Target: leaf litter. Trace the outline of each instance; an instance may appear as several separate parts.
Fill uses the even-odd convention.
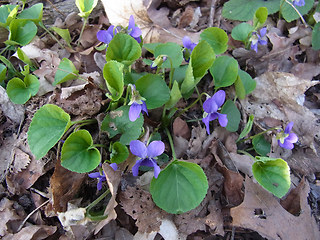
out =
[[[50,203],[46,207],[46,217],[57,216],[57,212],[69,214],[73,211],[79,213],[78,220],[62,224],[74,235],[62,235],[61,239],[74,237],[79,239],[85,236],[90,239],[93,233],[100,237],[113,236],[109,239],[154,239],[158,233],[165,239],[197,239],[204,232],[213,236],[225,236],[228,229],[239,228],[257,232],[262,236],[271,239],[317,239],[319,233],[307,200],[310,189],[308,181],[314,180],[320,169],[318,151],[319,128],[317,116],[305,106],[305,91],[319,82],[310,80],[319,76],[319,55],[308,47],[309,30],[298,25],[297,29],[291,29],[283,22],[279,21],[278,25],[273,24],[268,36],[272,47],[271,52],[266,48],[256,54],[237,47],[232,53],[240,62],[241,67],[252,68],[258,88],[247,98],[240,101],[244,116],[254,113],[255,119],[254,126],[260,130],[286,123],[290,120],[295,122],[294,130],[299,136],[299,147],[293,151],[283,151],[277,148],[272,149],[271,155],[280,152],[289,164],[293,174],[303,177],[298,186],[279,202],[259,185],[253,182],[248,176],[252,176],[252,158],[238,154],[236,142],[237,134],[231,134],[216,125],[213,134],[207,136],[200,123],[191,125],[183,120],[185,116],[176,119],[173,125],[174,139],[177,155],[201,166],[207,175],[209,186],[207,195],[201,204],[195,209],[180,215],[169,214],[155,206],[148,190],[141,186],[142,177],[121,182],[120,171],[114,172],[108,164],[102,165],[111,191],[111,197],[105,211],[109,218],[96,223],[86,223],[82,225],[77,221],[85,219],[83,207],[87,200],[79,199],[73,208],[67,207],[75,200],[83,185],[89,188],[91,184],[85,174],[74,174],[62,168],[53,153],[46,158],[37,162],[25,144],[26,132],[22,130],[19,135],[5,136],[4,130],[10,128],[17,130],[24,118],[24,109],[13,105],[5,97],[5,92],[0,94],[1,118],[6,117],[6,122],[0,126],[0,156],[5,153],[4,178],[6,175],[8,195],[16,196],[28,191],[48,174],[50,179],[49,190],[42,186],[42,191],[49,192]],[[160,5],[160,1],[118,1],[116,6],[104,0],[104,6],[109,19],[100,17],[98,25],[92,25],[85,30],[80,48],[75,51],[61,51],[55,46],[49,49],[46,38],[33,42],[24,51],[41,66],[35,73],[39,77],[41,85],[40,95],[45,97],[37,102],[33,102],[35,109],[47,101],[55,103],[79,118],[96,115],[101,111],[103,95],[96,86],[102,81],[99,74],[87,75],[95,84],[86,84],[76,81],[59,89],[51,86],[61,58],[71,56],[75,65],[85,74],[92,74],[98,67],[93,53],[96,40],[93,33],[99,30],[103,24],[127,24],[128,16],[133,14],[144,35],[147,42],[159,42],[172,41],[180,43],[183,36],[188,35],[196,43],[200,33],[194,33],[196,28],[200,28],[207,15],[203,6],[197,9],[197,3],[192,1],[165,1],[166,5]],[[11,228],[14,221],[22,221],[27,213],[15,209],[13,200],[3,197],[1,202],[0,214],[5,223],[0,229],[5,239],[43,239],[55,233],[62,226],[28,225],[16,234]],[[73,34],[82,26],[76,13],[71,13],[64,22],[56,22],[61,27],[69,28]],[[122,214],[119,208],[124,211],[132,226],[118,226]],[[27,122],[32,118],[34,111],[30,108],[26,110]],[[296,60],[303,54],[307,55],[303,63]],[[289,31],[289,35],[283,35],[284,31]],[[171,18],[176,11],[175,20]]]

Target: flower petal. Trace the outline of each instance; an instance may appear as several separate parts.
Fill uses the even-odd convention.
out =
[[[115,163],[111,163],[110,166],[115,172],[118,168],[117,164]]]
[[[102,188],[102,179],[99,179],[99,180],[97,184],[97,189],[99,192]]]
[[[157,164],[155,160],[152,160],[153,165],[154,169],[154,177],[157,178],[161,170],[159,166]]]
[[[210,113],[216,112],[218,109],[219,108],[213,97],[211,97],[207,99],[203,104],[203,108],[205,112]]]
[[[133,122],[140,116],[142,106],[139,104],[134,102],[130,107],[129,112],[129,120]]]
[[[219,109],[222,106],[225,101],[225,95],[226,97],[225,91],[221,90],[220,90],[216,92],[212,97],[214,101],[218,107]]]
[[[144,143],[139,140],[134,140],[130,142],[130,149],[131,153],[143,159],[147,157],[147,148]]]
[[[148,112],[146,104],[143,100],[141,100],[142,102],[142,106],[141,104],[142,110],[142,111],[146,113],[148,116]]]
[[[290,133],[288,137],[284,139],[286,140],[284,141],[288,141],[292,143],[296,143],[298,140],[298,136],[294,133]]]
[[[262,28],[260,30],[260,37],[262,37],[266,35],[267,29],[266,27]]]
[[[164,151],[165,147],[164,143],[161,141],[152,141],[147,147],[147,156],[151,158],[161,155]]]
[[[217,113],[218,117],[219,124],[223,127],[226,127],[228,123],[228,121],[227,114],[225,114]]]
[[[256,52],[258,52],[258,43],[257,41],[254,45],[253,42],[251,42],[251,49],[255,51]]]
[[[133,15],[132,14],[129,18],[129,22],[128,29],[133,29],[135,27],[135,23]]]
[[[208,135],[210,135],[210,127],[209,125],[210,121],[211,121],[217,118],[218,117],[218,113],[212,113],[210,114],[206,117],[202,119],[202,122],[205,124]]]
[[[101,176],[100,173],[101,172],[96,172],[88,174],[89,177],[92,178],[99,178]]]
[[[138,176],[139,170],[139,166],[140,168],[141,162],[145,159],[139,159],[141,160],[137,160],[135,164],[132,168],[132,172],[133,176]]]
[[[192,43],[191,39],[187,36],[184,36],[183,41],[183,46],[186,48],[191,49]]]
[[[284,143],[280,143],[282,142],[279,140],[278,139],[278,143],[280,147],[287,149],[293,149],[294,147],[293,143],[290,142],[285,140]]]
[[[107,44],[112,40],[113,36],[111,35],[110,34],[108,31],[104,30],[100,30],[99,32],[98,30],[96,37],[97,35],[97,39],[102,42]]]
[[[259,39],[258,42],[260,45],[267,45],[268,42],[265,40]]]
[[[290,122],[286,127],[284,131],[285,134],[290,134],[291,129],[292,130],[294,123],[295,122]]]
[[[130,31],[130,36],[131,36],[136,39],[137,38],[139,38],[142,34],[142,33],[139,27],[133,27],[131,33]]]

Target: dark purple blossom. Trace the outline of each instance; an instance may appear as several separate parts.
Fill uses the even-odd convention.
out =
[[[134,101],[131,105],[129,111],[129,120],[133,122],[138,118],[140,117],[140,113],[143,112],[144,112],[148,115],[147,107],[145,102],[142,100],[138,100],[140,101]]]
[[[284,131],[280,131],[277,135],[278,143],[280,147],[287,149],[293,149],[294,147],[293,143],[296,143],[298,140],[298,138],[296,134],[292,132],[291,131],[293,127],[294,122],[290,122],[286,127]]]
[[[293,4],[294,6],[298,6],[301,7],[305,5],[305,0],[293,0]]]
[[[97,186],[97,190],[100,191],[102,188],[102,182],[105,181],[106,181],[106,177],[103,171],[102,172],[98,171],[99,172],[96,172],[88,174],[89,177],[92,178],[97,178],[98,180]]]
[[[252,49],[256,52],[258,52],[258,44],[262,45],[266,45],[267,43],[267,41],[263,39],[266,34],[267,30],[267,28],[265,27],[261,29],[260,30],[259,35],[257,32],[253,32],[252,35],[251,40],[250,38],[251,42],[251,49]]]
[[[183,45],[185,49],[183,53],[184,53],[184,57],[185,61],[189,62],[190,57],[193,50],[196,46],[197,44],[191,41],[191,39],[187,36],[186,35],[183,39]]]
[[[225,92],[222,90],[217,91],[212,97],[208,98],[207,99],[203,104],[203,108],[205,112],[204,114],[204,118],[202,120],[206,127],[207,133],[210,134],[210,132],[209,123],[217,118],[219,122],[222,127],[226,127],[228,122],[227,115],[228,114],[222,114],[217,112],[220,107],[222,106],[225,101]]]
[[[119,31],[119,29],[112,25],[107,29],[109,30],[101,30],[97,32],[97,39],[102,42],[106,44],[109,44],[110,42],[113,38]]]
[[[135,23],[133,15],[131,15],[129,19],[128,32],[129,35],[131,36],[139,43],[141,42],[141,38],[139,37],[143,34],[142,33],[139,27],[136,26]]]
[[[111,163],[110,166],[115,172],[118,168],[117,163]]]
[[[154,177],[157,178],[160,172],[160,168],[157,164],[155,157],[156,157],[160,155],[164,152],[165,146],[163,142],[161,141],[154,141],[152,142],[147,146],[142,142],[139,140],[134,140],[130,142],[130,149],[131,153],[139,157],[140,159],[136,161],[135,165],[132,168],[133,177],[134,176],[138,176],[139,168],[141,166],[153,167],[154,169]]]

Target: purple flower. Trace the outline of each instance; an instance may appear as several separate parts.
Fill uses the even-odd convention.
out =
[[[99,170],[98,172],[96,172],[88,174],[89,177],[92,178],[97,178],[98,180],[97,186],[97,190],[100,191],[102,188],[102,182],[105,181],[106,181],[106,177],[104,173],[103,172],[102,170],[102,174]]]
[[[106,44],[109,44],[112,39],[113,39],[114,35],[116,35],[119,31],[119,29],[112,25],[107,29],[109,30],[101,30],[97,32],[97,39],[102,42]]]
[[[280,131],[277,135],[278,143],[280,147],[287,149],[293,149],[294,147],[293,143],[296,143],[298,140],[298,138],[296,134],[292,132],[291,131],[294,123],[292,122],[290,122],[286,127],[284,131]]]
[[[138,176],[139,167],[142,166],[154,167],[154,177],[157,178],[160,172],[160,168],[157,164],[155,157],[159,156],[160,155],[164,152],[165,146],[163,142],[161,141],[154,141],[152,142],[147,146],[142,142],[139,140],[134,140],[130,142],[130,149],[131,153],[141,158],[141,159],[137,160],[135,164],[132,168],[133,176]]]
[[[190,57],[193,50],[197,44],[191,41],[191,39],[187,36],[186,35],[183,39],[183,45],[185,49],[183,53],[184,53],[184,58],[186,62],[189,62]]]
[[[143,34],[142,33],[139,27],[135,26],[135,23],[133,15],[131,15],[129,19],[128,32],[129,35],[131,36],[139,43],[141,42],[141,38],[139,37]]]
[[[301,7],[305,5],[305,0],[293,0],[293,4],[294,6],[298,6]]]
[[[268,41],[261,39],[266,35],[267,29],[265,26],[264,28],[260,29],[260,34],[256,33],[258,32],[253,32],[252,35],[251,40],[250,38],[251,42],[251,49],[252,49],[256,52],[258,52],[258,44],[262,45],[266,45]]]
[[[117,163],[111,163],[110,166],[115,172],[118,168]]]
[[[222,127],[226,127],[228,122],[227,115],[228,114],[222,114],[217,112],[218,110],[223,104],[225,100],[225,92],[222,90],[220,90],[214,94],[211,98],[207,98],[207,99],[203,104],[203,108],[205,112],[204,114],[204,118],[202,120],[206,127],[207,133],[210,134],[209,122],[215,120],[217,117],[219,122]]]
[[[140,117],[140,115],[141,111],[145,112],[148,115],[147,107],[145,102],[142,100],[138,101],[136,103],[136,101],[131,104],[129,111],[129,120],[133,122],[138,118]],[[142,103],[139,103],[140,101]]]

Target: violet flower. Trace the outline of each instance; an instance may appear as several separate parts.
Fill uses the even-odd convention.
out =
[[[98,180],[97,186],[97,190],[100,191],[102,188],[102,182],[105,181],[106,181],[106,177],[103,171],[102,170],[102,174],[99,170],[98,172],[96,172],[88,174],[89,177],[92,178],[97,178]]]
[[[131,15],[129,19],[129,23],[128,28],[127,30],[129,35],[131,36],[139,43],[141,42],[141,38],[139,37],[143,34],[142,33],[139,27],[136,26],[135,23],[133,15]]]
[[[131,84],[130,83],[132,93],[131,96],[131,100],[128,105],[130,105],[129,114],[129,120],[133,122],[138,118],[140,117],[140,113],[143,112],[147,114],[148,116],[148,112],[146,104],[144,98],[140,96],[139,92],[136,90],[135,85]]]
[[[226,127],[228,122],[227,115],[228,114],[222,114],[217,112],[220,107],[222,106],[225,101],[225,92],[222,90],[218,90],[212,97],[207,99],[203,104],[203,108],[205,112],[202,121],[205,124],[207,132],[210,136],[210,132],[209,123],[217,118],[219,122],[222,127]]]
[[[117,163],[111,163],[110,166],[115,172],[118,168]]]
[[[109,30],[101,30],[97,32],[97,39],[102,42],[106,44],[109,44],[110,42],[113,38],[119,31],[119,28],[114,27],[116,26],[111,25],[108,29]]]
[[[161,141],[153,141],[147,146],[142,142],[139,140],[134,140],[130,142],[130,149],[131,153],[139,157],[140,159],[136,161],[135,165],[132,168],[133,177],[134,176],[138,176],[139,168],[140,166],[144,166],[153,167],[154,169],[154,177],[157,178],[160,172],[160,168],[157,164],[155,157],[156,157],[160,155],[164,152],[165,146],[163,142]]]
[[[280,131],[277,135],[278,143],[280,147],[287,149],[293,149],[294,147],[293,143],[296,143],[298,140],[298,138],[296,134],[292,132],[291,131],[294,123],[292,122],[290,122],[286,127],[284,131]]]
[[[190,57],[193,50],[196,46],[197,44],[191,41],[191,39],[187,36],[186,35],[183,39],[183,45],[185,49],[183,53],[184,53],[184,58],[186,62],[189,62]]]
[[[293,0],[293,4],[294,6],[298,6],[301,7],[305,5],[305,0]]]
[[[258,44],[262,45],[266,45],[267,43],[267,41],[263,39],[262,38],[266,35],[267,29],[265,26],[264,28],[260,29],[259,35],[257,32],[253,32],[252,35],[251,40],[250,38],[251,42],[251,49],[252,49],[256,52],[258,52]]]

